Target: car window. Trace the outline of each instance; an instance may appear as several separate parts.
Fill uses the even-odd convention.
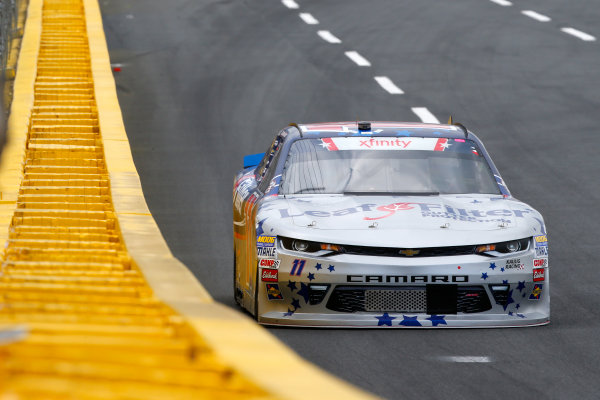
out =
[[[280,194],[325,193],[431,193],[456,194],[479,193],[501,194],[490,167],[475,143],[469,140],[445,138],[408,138],[386,137],[369,138],[353,137],[335,137],[316,139],[301,139],[292,144],[284,167],[280,190]]]

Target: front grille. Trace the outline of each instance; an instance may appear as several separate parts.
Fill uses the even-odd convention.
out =
[[[327,308],[334,311],[351,313],[356,312],[402,312],[436,314],[447,314],[484,312],[492,308],[484,286],[432,285],[419,286],[339,286],[335,287],[326,305]]]
[[[343,245],[344,253],[348,254],[376,256],[401,257],[428,257],[449,256],[466,255],[475,254],[475,246],[457,246],[439,247],[410,249],[400,248],[380,247],[358,246]],[[406,254],[401,254],[402,250]],[[415,254],[416,250],[419,252]]]
[[[385,290],[365,290],[365,311],[375,311],[384,310],[398,312],[409,312],[422,313],[426,311],[427,307],[427,299],[426,289]]]

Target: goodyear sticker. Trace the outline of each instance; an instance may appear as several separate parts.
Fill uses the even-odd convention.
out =
[[[541,297],[543,284],[535,284],[531,294],[529,298],[529,300],[540,300]]]
[[[540,235],[534,237],[536,247],[544,247],[548,245],[547,240],[547,236],[545,235]]]
[[[266,289],[268,300],[283,300],[283,297],[279,288],[279,284],[266,284]]]
[[[258,248],[270,248],[275,247],[276,240],[276,236],[257,236],[256,244]]]

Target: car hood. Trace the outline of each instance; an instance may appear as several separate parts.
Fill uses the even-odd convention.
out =
[[[265,212],[260,212],[259,218],[263,218],[278,234],[310,240],[351,244],[395,247],[444,246],[495,242],[536,235],[545,232],[540,214],[526,204],[512,198],[505,198],[500,195],[385,196],[304,195],[299,196],[276,197],[265,203]]]

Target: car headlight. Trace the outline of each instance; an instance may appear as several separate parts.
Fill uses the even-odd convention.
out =
[[[493,253],[499,253],[504,254],[513,253],[526,250],[530,247],[529,246],[530,238],[526,238],[522,239],[514,240],[509,241],[491,244],[483,245],[476,246],[475,252],[476,254],[497,255]]]
[[[342,246],[337,245],[303,240],[299,239],[295,239],[286,237],[279,237],[282,247],[288,250],[296,251],[300,252],[315,253],[325,251],[326,253],[321,255],[329,255],[332,253],[338,253],[343,252]]]

